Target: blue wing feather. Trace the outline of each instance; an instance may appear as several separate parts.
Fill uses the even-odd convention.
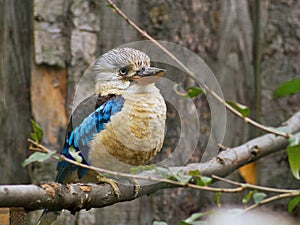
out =
[[[110,121],[111,116],[122,110],[124,102],[124,98],[120,96],[114,96],[104,102],[99,106],[84,119],[76,128],[72,130],[66,135],[64,147],[63,148],[61,154],[70,159],[74,159],[69,152],[70,147],[76,148],[74,149],[80,152],[79,154],[83,159],[82,163],[89,165],[88,153],[89,149],[88,143],[93,139],[95,134],[101,132],[104,128],[106,123]],[[56,179],[57,182],[63,183],[65,179],[70,173],[73,170],[78,170],[78,177],[80,178],[85,175],[86,169],[77,167],[77,166],[69,164],[68,162],[62,161],[57,163],[57,167],[58,173]],[[81,106],[79,104],[78,108]],[[72,121],[69,122],[72,124]]]

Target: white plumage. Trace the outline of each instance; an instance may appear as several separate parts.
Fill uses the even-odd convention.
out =
[[[136,93],[137,92],[125,91],[122,95],[125,100],[122,110],[115,115],[111,117],[111,122],[105,126],[104,130],[97,134],[91,144],[90,158],[92,165],[103,168],[117,170],[124,169],[134,165],[139,165],[147,163],[161,148],[163,144],[166,113],[166,106],[164,100],[159,91],[152,83],[144,89],[147,91]]]

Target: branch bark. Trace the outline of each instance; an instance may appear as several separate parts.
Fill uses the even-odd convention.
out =
[[[63,185],[56,183],[50,183],[38,185],[4,185],[0,186],[0,207],[23,207],[28,210],[35,210],[45,208],[52,210],[56,210],[67,209],[73,212],[82,209],[86,209],[103,207],[124,201],[129,201],[144,195],[149,195],[160,189],[179,187],[176,185],[160,182],[156,183],[143,180],[138,180],[141,188],[136,196],[133,187],[128,181],[127,185],[123,182],[119,183],[121,195],[118,200],[109,184],[73,184]],[[288,146],[288,139],[283,137],[276,136],[272,134],[267,134],[251,140],[238,147],[225,149],[216,156],[210,160],[204,163],[196,163],[181,167],[172,167],[168,169],[173,172],[179,171],[186,172],[193,170],[199,170],[202,176],[210,176],[214,175],[222,177],[225,177],[238,168],[250,162],[255,161],[265,156],[278,151],[284,149]],[[292,134],[300,131],[300,111],[292,116],[285,124]],[[144,171],[141,175],[151,177],[158,177],[157,171]]]

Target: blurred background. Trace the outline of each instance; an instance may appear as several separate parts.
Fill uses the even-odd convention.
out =
[[[30,119],[34,119],[44,130],[43,144],[52,149],[60,149],[63,143],[76,85],[87,68],[97,57],[109,50],[122,44],[144,39],[112,10],[104,0],[0,0],[0,158],[0,184],[40,183],[55,180],[56,160],[49,160],[41,164],[35,163],[25,168],[20,165],[29,154],[27,140],[31,131]],[[270,126],[278,126],[296,112],[300,110],[300,94],[279,98],[274,97],[273,90],[283,82],[300,76],[300,0],[197,0],[193,1],[181,0],[127,0],[115,2],[134,21],[156,39],[172,42],[182,45],[201,57],[213,71],[221,86],[226,99],[247,105],[251,111],[250,117]],[[83,210],[75,216],[69,216],[68,212],[55,224],[116,224],[147,225],[156,220],[163,220],[173,225],[195,212],[204,211],[216,205],[212,194],[188,189],[160,190],[150,196],[145,196],[130,202],[121,203],[101,209]],[[281,151],[260,160],[249,168],[232,174],[229,178],[279,188],[299,188],[300,184],[290,173],[286,153]],[[234,147],[262,133],[244,124],[242,120],[228,114],[227,129],[223,145]],[[199,162],[210,132],[210,111],[205,96],[199,96],[193,99],[197,107],[201,121],[199,144],[190,162]],[[168,106],[168,134],[162,153],[156,157],[164,157],[178,141],[178,115],[172,106]],[[221,195],[221,204],[241,205],[241,200],[245,193],[231,195],[227,194]],[[272,209],[287,213],[287,200],[281,200],[265,206]],[[30,214],[31,221],[36,221],[41,212],[34,212]],[[167,76],[177,76],[176,69],[169,68]],[[193,86],[194,82],[189,79],[185,79],[182,86]],[[300,218],[300,210],[299,205],[292,215]]]

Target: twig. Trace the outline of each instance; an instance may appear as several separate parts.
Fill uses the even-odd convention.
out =
[[[292,136],[291,134],[275,130],[269,127],[263,125],[247,117],[246,117],[241,113],[230,105],[223,99],[213,91],[206,86],[203,82],[199,81],[193,72],[187,67],[174,55],[145,31],[143,30],[135,23],[130,19],[128,17],[112,0],[106,0],[115,11],[118,14],[131,26],[141,34],[141,35],[149,40],[159,48],[171,58],[179,65],[183,68],[183,69],[191,78],[200,82],[201,83],[201,87],[205,90],[205,92],[210,94],[218,101],[222,104],[231,112],[237,116],[242,119],[247,123],[252,125],[262,130],[275,135],[282,136],[288,138]]]
[[[48,153],[43,150],[37,147],[34,147],[30,146],[29,149],[31,151],[35,151],[37,152]]]
[[[244,210],[242,213],[244,213],[254,209],[258,207],[259,206],[275,201],[280,199],[293,197],[298,196],[300,196],[300,190],[298,190],[288,193],[284,193],[273,196],[269,198],[267,198],[256,204],[252,205]]]
[[[258,203],[252,205],[248,207],[244,210],[241,212],[243,213],[247,212],[256,208],[259,206],[275,201],[280,199],[292,197],[296,196],[300,196],[300,190],[285,189],[281,189],[266,187],[255,185],[250,184],[246,183],[241,183],[224,178],[214,175],[212,175],[212,178],[231,184],[241,187],[244,189],[251,189],[263,191],[273,192],[278,193],[282,193],[265,199]]]
[[[280,189],[267,187],[255,185],[247,183],[241,183],[224,178],[214,175],[212,175],[212,178],[225,182],[231,184],[242,187],[245,189],[253,189],[263,191],[273,192],[278,193],[293,193],[296,191],[292,189]]]

